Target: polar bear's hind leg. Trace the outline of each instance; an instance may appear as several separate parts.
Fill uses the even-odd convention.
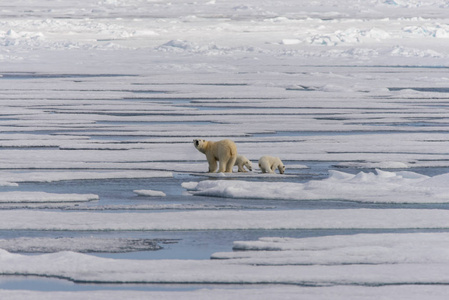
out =
[[[235,162],[237,158],[237,156],[235,155],[233,156],[231,156],[226,165],[226,172],[231,173],[232,173],[232,169],[235,164]]]
[[[219,163],[219,167],[218,172],[221,173],[225,172],[226,170],[226,168],[227,164],[226,166],[227,161],[223,160],[220,160]]]

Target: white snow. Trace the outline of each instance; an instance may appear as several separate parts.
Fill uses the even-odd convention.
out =
[[[311,282],[318,285],[344,285],[349,284],[373,286],[384,285],[423,284],[447,284],[448,267],[447,256],[448,238],[447,233],[436,233],[418,234],[413,233],[401,235],[378,234],[349,236],[332,236],[304,239],[263,238],[258,242],[245,244],[252,249],[256,249],[251,245],[259,245],[259,251],[239,252],[229,256],[217,253],[216,256],[227,260],[156,260],[136,261],[120,259],[109,259],[71,252],[63,252],[30,256],[14,254],[0,249],[0,273],[5,274],[30,274],[51,277],[64,278],[75,281],[113,283],[201,283],[258,284],[267,282],[281,284],[296,284],[301,285]],[[85,272],[88,267],[99,272]],[[266,251],[265,249],[274,250],[273,246],[279,251]]]
[[[128,171],[55,171],[57,172],[51,171],[13,172],[0,171],[0,180],[6,182],[11,181],[16,184],[23,182],[49,182],[69,180],[95,180],[99,179],[140,178],[167,177],[171,177],[174,175],[170,172],[162,171],[132,171],[126,170]]]
[[[41,192],[0,192],[0,203],[35,203],[58,202],[81,202],[95,200],[99,199],[98,195],[90,194],[60,194]]]
[[[102,252],[117,253],[124,252],[156,250],[161,249],[157,242],[149,239],[106,238],[90,237],[66,238],[62,237],[56,238],[33,238],[21,237],[23,238],[7,239],[0,239],[0,248],[11,252],[42,253],[66,251],[87,252]]]
[[[302,297],[306,299],[446,299],[449,292],[447,277],[449,174],[442,169],[449,167],[448,108],[449,21],[447,0],[245,1],[150,1],[132,0],[68,1],[18,0],[0,3],[0,231],[0,275],[29,276],[33,275],[84,282],[121,282],[184,283],[187,289],[196,288],[185,283],[247,283],[259,285],[201,286],[195,291],[126,291],[48,292],[0,289],[1,299],[93,298],[98,299],[277,299]],[[213,254],[227,260],[144,260],[106,259],[69,251],[113,250],[118,232],[135,231],[200,231],[214,235],[222,230],[236,230],[251,239],[256,229],[319,233],[322,228],[337,235],[296,239],[272,237],[236,242],[235,248],[243,251]],[[262,155],[278,155],[288,167],[285,175],[263,175],[256,171],[244,174],[208,174],[206,158],[193,147],[192,138],[220,139],[231,138],[236,142],[239,151],[255,163]],[[56,238],[51,230],[63,230],[69,237],[83,231],[104,231],[111,239]],[[4,250],[19,251],[62,251],[44,255],[12,254]],[[86,191],[98,179],[109,186],[100,190]],[[48,233],[49,237],[23,237],[23,233],[35,234]],[[116,244],[130,247],[130,239]],[[376,234],[355,234],[362,229]],[[362,171],[352,175],[353,169],[375,169]],[[148,196],[144,203],[135,194]],[[70,186],[70,194],[60,190]],[[23,284],[19,288],[34,289]]]
[[[342,200],[362,202],[385,203],[449,203],[449,187],[447,183],[449,179],[449,174],[445,174],[431,177],[408,171],[392,172],[378,170],[374,173],[360,172],[356,174],[351,174],[338,171],[330,171],[329,178],[322,180],[314,180],[304,183],[280,182],[271,182],[233,181],[224,181],[208,180],[197,182],[187,182],[182,185],[196,195],[235,198],[294,200]]]
[[[140,196],[158,197],[165,197],[166,195],[165,193],[161,191],[149,190],[134,190],[134,194],[135,193]]]
[[[410,165],[403,162],[387,161],[383,161],[385,162],[349,162],[339,163],[336,165],[343,167],[363,168],[388,169],[405,169],[410,168]]]
[[[193,291],[176,291],[169,293],[162,291],[126,291],[114,290],[110,291],[104,290],[100,291],[80,292],[42,292],[19,290],[0,290],[0,295],[8,299],[15,300],[34,300],[49,299],[49,297],[55,297],[62,300],[87,299],[91,298],[100,300],[119,299],[130,297],[134,299],[143,300],[150,298],[159,299],[177,299],[181,298],[187,300],[206,299],[229,300],[235,299],[241,297],[252,300],[267,299],[286,299],[290,298],[297,299],[299,294],[302,299],[322,300],[327,299],[343,300],[352,299],[374,300],[395,298],[390,295],[400,295],[408,299],[421,299],[431,297],[431,299],[439,299],[443,300],[447,298],[448,289],[446,286],[424,285],[401,285],[397,286],[378,286],[374,287],[354,286],[335,286],[331,287],[327,286],[318,288],[314,287],[286,286],[276,286],[262,287],[260,286],[244,288],[244,286],[215,288],[217,289],[206,288]]]
[[[26,210],[0,211],[0,230],[162,230],[203,230],[270,229],[374,229],[424,229],[428,228],[439,229],[449,229],[449,210],[417,209],[317,209],[315,210],[275,210],[271,211],[259,210],[228,210],[201,210],[197,211],[148,213],[78,212],[32,211]]]
[[[448,259],[447,251],[448,233],[405,233],[403,234],[362,234],[343,236],[330,236],[298,239],[290,238],[262,238],[257,241],[243,241],[234,243],[234,249],[239,251],[227,253],[214,253],[211,258],[220,259],[231,259],[237,263],[261,265],[331,265],[354,264],[383,264],[446,263]]]

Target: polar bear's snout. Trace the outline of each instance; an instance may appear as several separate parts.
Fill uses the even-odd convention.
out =
[[[283,165],[278,167],[280,174],[284,174],[285,170],[285,166]]]
[[[199,149],[198,148],[202,145],[201,144],[205,142],[205,140],[199,139],[194,139],[193,141],[195,148]]]
[[[246,160],[244,164],[245,167],[250,171],[252,171],[252,163],[248,160]]]

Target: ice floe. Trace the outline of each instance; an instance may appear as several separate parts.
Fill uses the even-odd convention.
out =
[[[266,199],[293,200],[340,200],[376,203],[449,203],[449,188],[446,184],[449,174],[445,174],[432,177],[412,172],[403,171],[393,172],[378,170],[374,173],[359,172],[357,175],[338,171],[331,171],[327,179],[310,181],[305,183],[296,183],[279,181],[275,182],[225,181],[206,180],[197,183],[189,182],[182,185],[196,195],[235,198]]]
[[[0,290],[0,295],[6,299],[35,300],[44,300],[54,297],[63,300],[73,300],[84,298],[92,297],[98,300],[102,300],[121,299],[131,297],[137,300],[144,300],[149,298],[173,300],[181,298],[187,300],[207,299],[226,300],[242,297],[249,300],[272,299],[280,299],[297,298],[300,294],[304,299],[317,300],[324,300],[328,299],[343,300],[353,299],[374,300],[383,298],[387,299],[396,297],[397,295],[412,300],[418,300],[429,297],[436,300],[446,300],[449,289],[446,285],[416,285],[406,284],[404,285],[368,286],[325,286],[321,287],[291,286],[282,285],[265,287],[266,286],[247,286],[243,285],[222,287],[212,289],[207,287],[200,289],[189,291],[175,291],[171,292],[161,291],[132,291],[110,290],[72,292],[52,291],[54,292],[42,291],[14,290]]]
[[[3,231],[0,248],[15,252],[59,252],[43,255],[22,255],[0,250],[0,282],[10,275],[23,279],[20,288],[37,289],[26,283],[26,275],[93,283],[89,288],[104,289],[98,283],[141,283],[131,291],[52,292],[0,290],[0,299],[94,298],[99,299],[147,298],[168,299],[274,299],[303,297],[307,299],[378,299],[383,298],[446,299],[448,294],[447,231],[449,227],[447,174],[440,175],[448,165],[447,65],[448,3],[444,0],[300,1],[228,1],[162,1],[118,0],[40,1],[22,0],[0,6],[0,60],[2,67],[0,78],[0,227]],[[144,260],[108,259],[72,252],[145,250],[144,239],[136,243],[130,238],[119,239],[129,231],[201,231],[214,236],[222,230],[235,230],[246,238],[234,243],[236,252],[214,253],[215,260]],[[268,153],[281,157],[290,171],[284,176],[262,176],[256,171],[249,174],[207,174],[207,161],[191,146],[191,139],[201,137],[213,140],[231,138],[237,142],[239,152],[254,162]],[[253,232],[282,233],[290,231],[312,234],[352,234],[299,239],[276,237],[260,238]],[[145,283],[183,283],[182,289],[208,288],[196,290],[138,292]],[[77,237],[85,231],[104,231],[105,239]],[[394,170],[351,174],[357,167]],[[344,172],[331,171],[329,178],[321,179],[334,167],[345,167]],[[95,189],[96,178],[111,183]],[[60,240],[50,230],[65,230]],[[190,197],[190,193],[220,198]],[[235,284],[226,287],[206,284]],[[69,186],[71,194],[60,191]],[[161,197],[136,197],[140,194]],[[98,203],[80,203],[98,199]],[[354,234],[360,231],[377,234]]]
[[[87,201],[98,200],[100,196],[93,194],[59,194],[43,192],[27,192],[17,191],[15,192],[0,192],[0,203],[34,203],[69,202],[83,202]]]
[[[248,295],[249,299],[258,299],[301,294],[309,299],[327,299],[331,296],[337,299],[376,299],[380,296],[389,297],[393,294],[410,295],[410,299],[418,299],[432,295],[432,299],[444,299],[447,295],[447,256],[448,234],[435,233],[376,234],[340,235],[301,239],[283,238],[262,238],[257,241],[240,241],[234,243],[235,252],[213,254],[213,260],[151,260],[137,261],[118,259],[109,259],[69,252],[29,256],[14,254],[0,249],[0,273],[5,274],[21,274],[65,279],[77,282],[116,283],[180,283],[215,284],[219,283],[238,284],[238,289],[232,286],[226,289],[205,289],[193,291],[161,292],[113,291],[114,297],[123,295],[137,297],[159,296],[169,299],[181,296],[186,299],[218,295],[218,299],[229,299],[236,296]],[[95,296],[97,300],[112,296],[109,291],[83,292],[57,292],[11,291],[1,290],[0,295],[7,297],[18,297],[22,299],[44,299],[49,296],[61,296],[61,299],[74,299],[82,295]],[[276,283],[282,285],[272,286],[263,286],[267,283]],[[247,286],[243,284],[258,284],[257,288]],[[95,273],[84,271],[87,269],[96,270]]]
[[[242,247],[254,249],[258,245],[258,250],[238,252],[228,255],[221,253],[215,254],[213,258],[227,258],[223,260],[144,260],[136,261],[120,259],[109,259],[71,252],[62,252],[29,256],[11,253],[0,249],[0,274],[19,274],[61,278],[78,282],[115,283],[183,283],[272,284],[323,285],[347,285],[372,286],[414,284],[447,284],[447,247],[448,241],[446,233],[411,233],[402,235],[377,234],[348,236],[330,236],[315,238],[298,239],[264,238],[257,242],[236,243]],[[85,269],[93,269],[97,272],[86,272]]]
[[[125,212],[121,213],[107,212],[97,212],[67,211],[63,212],[51,211],[38,211],[22,210],[0,211],[0,230],[84,230],[88,231],[109,230],[156,230],[160,231],[183,230],[196,230],[265,229],[269,230],[288,229],[401,229],[426,228],[440,229],[449,228],[449,212],[445,210],[423,209],[386,209],[327,209],[305,210],[206,210],[173,212],[143,213]]]
[[[349,162],[339,163],[335,166],[344,167],[361,168],[382,169],[405,169],[410,168],[410,164],[404,163],[405,162],[393,161],[385,161],[381,162]]]
[[[134,190],[134,194],[135,193],[140,196],[158,197],[165,197],[166,195],[165,193],[161,191],[147,190]]]
[[[164,171],[77,171],[71,170],[73,171],[47,171],[25,172],[12,172],[0,171],[0,182],[4,182],[7,184],[15,184],[23,182],[49,182],[69,180],[89,180],[127,178],[142,178],[165,177],[171,177],[174,175],[170,172]]]
[[[126,252],[159,250],[163,248],[160,244],[164,240],[143,239],[121,238],[109,238],[87,237],[67,238],[63,237],[55,238],[34,238],[20,237],[22,238],[8,239],[0,239],[0,248],[13,253],[48,253],[66,251],[71,251],[84,253],[95,252],[122,253]]]
[[[447,253],[448,233],[404,233],[402,234],[371,234],[341,235],[300,239],[288,238],[261,238],[257,241],[246,241],[235,242],[233,248],[236,252],[216,253],[211,256],[215,259],[231,259],[240,264],[273,265],[332,265],[355,264],[402,264],[425,263],[448,263]]]

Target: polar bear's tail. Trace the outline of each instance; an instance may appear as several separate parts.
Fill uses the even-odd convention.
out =
[[[237,158],[237,153],[236,149],[232,148],[228,149],[230,150],[230,157],[234,157]]]
[[[232,172],[232,169],[235,164],[235,163],[237,159],[237,151],[234,147],[230,147],[229,150],[229,160],[226,165],[226,172]]]

